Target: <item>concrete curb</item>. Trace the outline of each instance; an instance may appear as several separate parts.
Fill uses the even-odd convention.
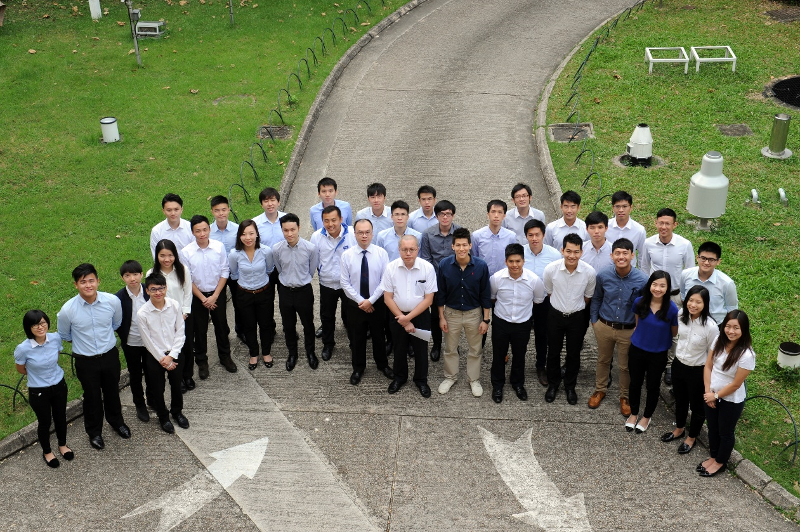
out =
[[[23,449],[38,442],[37,430],[38,426],[38,422],[34,422],[14,433],[11,434],[0,441],[0,460],[3,460]],[[83,399],[76,399],[69,402],[66,409],[66,415],[68,423],[82,416],[83,412]],[[130,374],[126,371],[121,374],[119,388],[121,390],[128,386],[130,381]]]
[[[536,145],[542,173],[556,212],[560,210],[560,198],[562,191],[555,172],[550,154],[546,133],[547,119],[547,110],[550,96],[555,83],[572,57],[591,36],[608,22],[621,14],[624,10],[596,26],[583,40],[576,45],[555,70],[543,92],[537,107],[537,116],[535,130]],[[740,453],[734,450],[728,462],[728,466],[737,476],[742,481],[758,493],[770,504],[788,512],[796,512],[800,507],[800,498],[793,495],[774,480],[761,469],[749,460],[744,459]],[[708,448],[708,441],[707,430],[705,425],[697,439],[704,447]],[[661,395],[662,401],[669,404],[673,401],[666,389],[662,387]]]
[[[405,15],[428,0],[412,0],[398,9],[375,25],[352,46],[348,50],[335,65],[321,87],[301,128],[289,162],[284,173],[280,189],[281,197],[281,210],[285,207],[290,194],[311,135],[324,105],[345,68],[370,41]]]

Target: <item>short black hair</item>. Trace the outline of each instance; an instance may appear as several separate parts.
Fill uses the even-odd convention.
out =
[[[536,219],[531,219],[526,222],[524,226],[524,233],[527,237],[528,230],[535,228],[539,228],[544,236],[546,232],[546,224],[540,220]]]
[[[367,186],[367,196],[369,197],[377,195],[381,195],[386,196],[387,193],[386,188],[383,184],[375,182]]]
[[[216,206],[222,204],[229,205],[229,203],[228,198],[222,195],[215,195],[217,196],[213,196],[210,200],[210,206],[212,209]]]
[[[353,225],[354,230],[355,229],[358,223],[365,222],[369,223],[371,229],[373,228],[373,224],[372,224],[371,220],[370,220],[366,218],[362,218],[357,220],[356,220]]]
[[[288,213],[280,218],[281,227],[287,223],[296,223],[300,227],[300,222],[299,218],[296,214],[292,213]]]
[[[618,238],[612,245],[612,252],[617,249],[624,249],[630,251],[632,254],[634,251],[634,247],[632,241],[626,238]]]
[[[120,277],[127,273],[131,273],[134,274],[139,273],[143,273],[143,269],[141,265],[138,261],[134,260],[128,260],[123,263],[120,267]]]
[[[167,282],[165,276],[159,272],[153,272],[145,278],[145,289],[146,289],[153,285],[158,286],[166,286]]]
[[[608,216],[600,211],[592,211],[585,219],[585,224],[587,227],[591,225],[602,224],[606,227],[608,227]]]
[[[262,190],[259,194],[259,203],[261,203],[267,199],[275,198],[278,201],[280,201],[280,194],[277,189],[271,187],[267,187]]]
[[[410,213],[410,208],[407,202],[406,202],[402,200],[397,200],[392,203],[390,211],[392,213],[394,213],[395,209],[402,209],[404,210],[408,213],[406,214]]]
[[[432,194],[435,199],[436,197],[436,192],[435,188],[429,185],[423,185],[418,188],[417,194],[418,200],[422,194],[428,193]]]
[[[677,221],[677,215],[675,211],[673,209],[669,208],[661,208],[657,213],[656,218],[658,218],[666,216],[672,217],[674,221]]]
[[[567,202],[576,203],[574,204],[581,205],[581,197],[576,191],[568,190],[561,195],[560,200],[560,204]]]
[[[562,249],[566,249],[567,243],[577,245],[581,250],[583,242],[582,239],[578,234],[574,233],[570,233],[564,236],[562,245]]]
[[[251,226],[255,229],[257,237],[255,243],[255,248],[259,248],[261,243],[260,236],[257,225],[251,218],[240,223],[237,232],[236,240],[235,245],[235,249],[240,251],[244,250],[244,245],[241,240],[241,236],[242,236],[245,229]]]
[[[453,231],[452,241],[454,244],[456,239],[466,239],[471,245],[471,234],[469,230],[463,227],[461,227]]]
[[[505,251],[505,257],[507,260],[510,256],[517,255],[522,256],[524,260],[524,249],[522,245],[518,243],[513,243],[506,246]]]
[[[32,339],[34,338],[31,328],[39,323],[43,319],[45,320],[49,328],[51,322],[46,313],[37,309],[27,311],[23,318],[23,327],[27,338]]]
[[[487,213],[489,213],[490,212],[492,207],[495,206],[499,206],[502,208],[504,213],[507,213],[508,207],[507,203],[501,200],[497,199],[492,199],[494,200],[490,200],[487,204]]]
[[[440,200],[435,204],[434,209],[434,214],[437,215],[441,212],[447,210],[451,210],[453,215],[455,215],[456,211],[455,205],[451,202],[447,200]]]
[[[96,268],[92,264],[88,263],[82,263],[75,268],[72,272],[72,277],[75,282],[77,282],[82,278],[93,274],[97,278],[99,278]]]
[[[341,217],[342,219],[341,209],[337,206],[335,204],[326,207],[322,209],[321,216],[323,216],[332,212],[336,212],[340,219]]]
[[[162,200],[162,209],[167,202],[174,202],[178,203],[183,208],[183,202],[182,198],[178,195],[173,193],[167,193]]]
[[[612,206],[621,201],[625,201],[631,205],[633,205],[633,199],[631,195],[623,190],[621,190],[614,193],[611,197],[611,204]]]
[[[208,224],[210,226],[209,220],[206,216],[197,214],[191,217],[190,222],[191,229],[193,230],[194,227],[199,224],[204,223]]]
[[[709,252],[715,254],[717,259],[721,259],[721,246],[714,242],[708,241],[701,244],[698,249],[698,255],[703,252]]]
[[[317,187],[319,193],[322,187],[325,186],[333,186],[334,190],[338,190],[338,186],[336,182],[333,178],[327,177],[323,177],[323,178],[319,180]]]
[[[511,193],[511,197],[514,198],[514,197],[519,191],[524,189],[530,197],[532,195],[532,191],[529,185],[522,183],[518,183],[512,188]]]

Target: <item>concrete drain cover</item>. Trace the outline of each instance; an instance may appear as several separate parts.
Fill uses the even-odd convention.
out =
[[[786,23],[792,22],[800,19],[800,7],[793,6],[789,6],[784,8],[775,10],[771,10],[766,12],[767,15],[775,20]]]
[[[749,136],[753,134],[752,130],[745,124],[731,124],[727,125],[723,124],[716,124],[716,126],[719,130],[722,135],[732,137],[736,137]]]
[[[284,125],[282,126],[273,126],[263,125],[259,130],[258,137],[262,139],[273,138],[283,140],[292,138],[293,129],[289,126]],[[272,136],[269,136],[271,132]]]
[[[550,140],[555,142],[566,143],[573,141],[582,141],[587,138],[595,138],[593,131],[593,127],[591,123],[579,123],[576,130],[576,124],[572,123],[557,123],[548,125],[548,135]]]

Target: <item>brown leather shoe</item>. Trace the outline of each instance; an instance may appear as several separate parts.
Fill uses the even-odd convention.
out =
[[[622,415],[627,417],[631,415],[631,408],[630,406],[627,398],[621,398],[620,401],[620,411]]]
[[[546,370],[545,368],[537,368],[537,376],[539,381],[542,386],[547,387],[549,383],[548,382]]]
[[[594,409],[598,408],[607,393],[600,391],[595,391],[591,396],[588,401],[588,405],[590,409]]]

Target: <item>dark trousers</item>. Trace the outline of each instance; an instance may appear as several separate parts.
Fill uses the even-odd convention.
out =
[[[641,401],[642,386],[646,384],[646,399],[643,417],[651,418],[657,406],[660,394],[660,386],[661,376],[667,364],[667,351],[656,353],[645,351],[632,344],[629,349],[628,365],[630,377],[629,401],[632,415],[638,415]]]
[[[146,362],[146,370],[149,375],[150,383],[152,387],[152,405],[156,411],[159,419],[162,422],[168,420],[168,413],[175,415],[182,413],[183,403],[183,396],[181,391],[182,369],[182,363],[179,355],[177,368],[170,370],[166,370],[151,354]],[[171,398],[170,409],[167,410],[164,397],[165,385],[165,379],[168,379],[170,386]]]
[[[675,358],[672,364],[672,383],[675,399],[675,410],[676,428],[685,428],[689,409],[691,404],[691,413],[689,437],[696,438],[700,432],[705,419],[705,403],[703,399],[704,389],[704,366],[687,366]]]
[[[103,354],[92,356],[76,356],[75,361],[76,374],[83,388],[84,394],[83,411],[85,429],[90,438],[102,435],[103,416],[114,429],[124,424],[119,393],[119,385],[121,368],[118,349],[115,347]]]
[[[409,343],[414,348],[415,368],[413,381],[418,384],[427,384],[428,372],[428,347],[427,342],[409,334],[399,324],[393,315],[390,325],[394,341],[395,354],[393,367],[395,378],[398,382],[405,383],[408,379],[408,359],[406,355]],[[415,328],[426,330],[430,330],[433,322],[429,308],[411,320]]]
[[[502,388],[505,383],[505,360],[510,346],[512,355],[510,376],[509,380],[512,386],[524,386],[525,374],[525,356],[530,338],[531,326],[531,320],[521,323],[510,323],[494,315],[492,323],[493,359],[491,369],[491,381],[493,388]]]
[[[315,352],[315,334],[313,312],[314,294],[310,283],[301,287],[293,288],[279,285],[278,289],[279,295],[279,307],[288,353],[296,356],[298,352],[298,335],[296,331],[296,323],[299,316],[303,329],[304,345],[306,354]]]
[[[564,383],[565,389],[574,389],[580,368],[580,355],[586,330],[584,311],[575,312],[566,317],[559,311],[551,309],[547,319],[548,323],[547,338],[548,336],[547,375],[550,386],[558,386],[561,381],[561,352],[566,337],[566,347]]]
[[[52,452],[50,444],[50,431],[51,421],[55,426],[55,430],[59,446],[66,446],[67,424],[66,416],[67,394],[68,390],[64,378],[58,384],[47,387],[29,387],[29,403],[37,418],[38,422],[37,434],[39,443],[44,454]]]
[[[250,357],[259,357],[259,335],[261,342],[261,353],[264,357],[270,354],[276,331],[276,323],[274,319],[274,286],[270,283],[265,290],[257,294],[253,294],[237,288],[239,305],[235,313],[239,316],[243,334],[246,339]]]
[[[714,409],[705,404],[705,410],[708,428],[709,444],[709,455],[713,458],[720,464],[725,464],[729,459],[735,443],[735,428],[744,408],[744,402],[736,403],[730,402],[723,400],[718,400]]]
[[[239,304],[239,297],[242,293],[238,288],[238,281],[229,278],[227,281],[227,287],[230,291],[232,304],[234,311],[234,316],[235,332],[237,335],[243,332],[241,317],[241,313],[238,312]]]
[[[358,307],[349,297],[346,301],[347,308],[346,313],[348,328],[352,335],[351,348],[353,372],[365,373],[366,365],[367,330],[371,331],[373,358],[378,369],[382,370],[388,366],[388,360],[385,350],[384,329],[385,317],[387,310],[382,297],[373,305],[375,310],[371,313],[365,312]]]
[[[341,319],[347,330],[348,322],[346,315],[347,311],[346,306],[349,300],[344,293],[343,289],[335,289],[320,285],[320,317],[322,329],[322,341],[324,346],[331,347],[335,346],[335,341],[334,337],[337,305],[341,299]],[[348,339],[350,339],[350,335],[348,330]]]
[[[130,387],[134,404],[138,407],[145,407],[145,395],[147,398],[147,404],[153,405],[150,396],[149,378],[145,370],[145,363],[148,358],[153,358],[144,346],[132,346],[122,343],[121,345],[130,376]],[[142,381],[143,376],[145,385],[143,388]]]
[[[432,343],[434,347],[441,348],[443,334],[439,324],[438,312],[438,306],[432,305],[429,310],[432,317],[430,321],[430,328],[432,335]],[[414,345],[412,341],[412,346]]]
[[[550,296],[547,296],[542,303],[533,305],[532,314],[532,328],[534,335],[536,358],[536,368],[540,368],[544,369],[546,367],[548,350],[548,316],[552,307],[550,304]]]
[[[187,380],[193,377],[195,363],[194,346],[194,335],[193,314],[189,314],[184,321],[185,333],[185,342],[183,347],[180,352],[179,357],[182,372],[184,380]]]
[[[207,363],[207,339],[209,315],[213,324],[219,359],[230,358],[230,347],[229,336],[230,330],[227,322],[226,305],[224,297],[218,299],[215,310],[210,310],[203,305],[201,299],[193,295],[191,310],[191,316],[193,320],[195,360],[199,363]],[[203,296],[210,297],[214,292],[204,292]]]

